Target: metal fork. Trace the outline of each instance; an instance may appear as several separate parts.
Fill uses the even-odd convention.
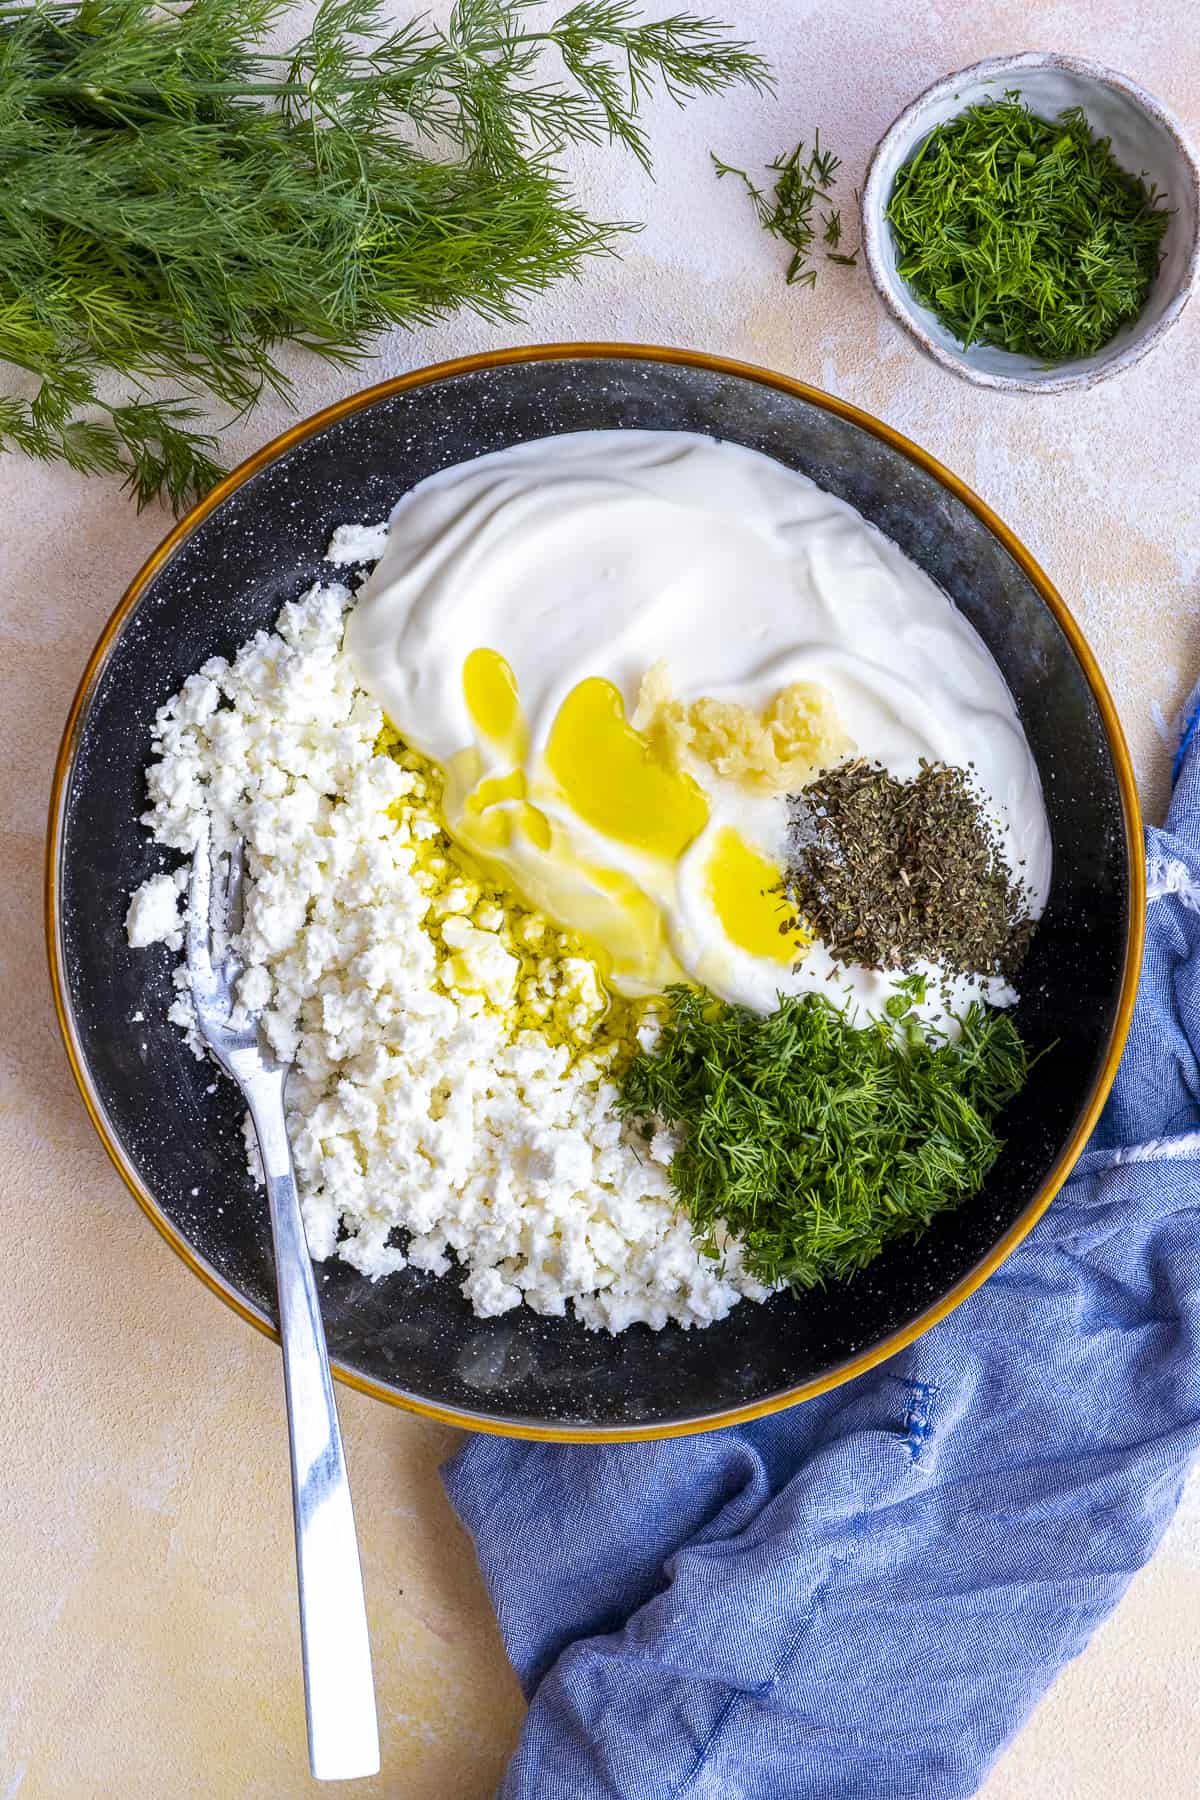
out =
[[[193,855],[186,928],[187,961],[198,1029],[212,1057],[242,1088],[256,1129],[267,1188],[273,1236],[291,1459],[301,1635],[310,1767],[319,1780],[351,1779],[377,1773],[381,1761],[366,1614],[354,1519],[324,1334],[298,1196],[284,1113],[284,1090],[289,1068],[269,1054],[260,1039],[259,1022],[237,1003],[236,984],[241,971],[235,947],[241,920],[244,850],[240,841],[220,856],[204,840]]]

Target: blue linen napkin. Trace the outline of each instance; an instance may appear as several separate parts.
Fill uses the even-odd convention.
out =
[[[476,1436],[444,1471],[449,1496],[471,1534],[530,1712],[500,1792],[503,1800],[957,1800],[975,1794],[997,1754],[1151,1555],[1172,1515],[1200,1433],[1200,731],[1188,735],[1166,828],[1147,832],[1149,911],[1143,980],[1126,1054],[1102,1120],[1073,1176],[1030,1236],[978,1292],[915,1344],[856,1381],[776,1416],[700,1437],[608,1447],[552,1446]]]

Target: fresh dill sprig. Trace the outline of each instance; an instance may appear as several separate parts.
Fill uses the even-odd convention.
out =
[[[1034,115],[1016,92],[976,105],[934,130],[897,174],[887,210],[895,239],[899,274],[964,348],[979,342],[1037,358],[1045,365],[1094,354],[1140,312],[1155,276],[1170,216],[1161,194],[1118,166],[1108,140],[1095,137],[1081,108],[1066,110],[1053,122]]]
[[[744,169],[734,167],[710,152],[718,180],[730,174],[742,182],[755,208],[762,229],[780,240],[793,251],[784,277],[789,285],[815,286],[817,271],[808,264],[819,232],[812,214],[819,201],[830,208],[820,219],[822,241],[829,246],[824,259],[849,266],[856,264],[857,252],[847,254],[838,250],[842,234],[841,212],[832,204],[832,190],[842,159],[821,146],[819,130],[806,157],[802,140],[789,155],[777,157],[768,167],[768,173],[777,176],[768,193],[758,186]]]
[[[632,0],[581,0],[545,28],[533,29],[526,0],[459,0],[443,30],[422,19],[392,28],[376,0],[323,0],[307,33],[283,56],[268,52],[265,35],[289,13],[288,0],[199,0],[165,7],[154,0],[36,0],[0,7],[0,359],[22,372],[0,404],[0,445],[90,472],[122,472],[140,506],[161,495],[178,509],[218,478],[214,438],[199,422],[214,399],[241,414],[266,390],[289,391],[277,346],[289,339],[332,361],[355,365],[381,330],[429,322],[462,305],[496,321],[517,318],[526,299],[617,245],[633,225],[590,218],[565,187],[555,160],[569,143],[617,141],[650,166],[642,111],[655,80],[678,102],[741,82],[769,86],[765,62],[713,21],[683,13],[643,22]],[[115,379],[133,390],[117,403],[109,398]]]
[[[178,512],[217,483],[225,471],[216,459],[217,438],[196,425],[202,410],[184,400],[143,400],[108,406],[88,387],[46,381],[31,401],[0,395],[0,448],[12,448],[40,461],[62,462],[82,475],[120,473],[140,509],[162,497]],[[84,405],[102,416],[81,417],[73,410]]]
[[[719,1258],[728,1231],[742,1239],[748,1271],[767,1284],[785,1282],[800,1290],[850,1276],[870,1263],[891,1240],[918,1236],[936,1216],[977,1191],[1002,1145],[993,1128],[997,1113],[1022,1089],[1031,1064],[1010,1017],[972,1005],[954,1042],[919,1025],[914,1009],[926,993],[920,976],[908,977],[888,1004],[889,1018],[856,1030],[842,1011],[821,994],[781,997],[777,1011],[765,1016],[680,985],[668,991],[666,1019],[656,1049],[637,1055],[622,1075],[618,1107],[624,1117],[664,1123],[682,1133],[670,1170],[676,1195],[706,1253]]]

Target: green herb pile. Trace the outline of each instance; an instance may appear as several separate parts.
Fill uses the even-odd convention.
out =
[[[796,928],[816,932],[836,959],[878,969],[910,969],[924,959],[958,973],[1014,977],[1027,951],[1034,929],[1023,882],[1007,867],[998,835],[966,770],[923,760],[917,777],[899,781],[878,764],[859,757],[825,772],[789,802],[791,852],[783,889],[800,916]]]
[[[1054,363],[1095,353],[1140,312],[1154,278],[1169,217],[1159,193],[1119,167],[1107,140],[1094,137],[1081,109],[1066,110],[1053,123],[1033,115],[1014,93],[980,104],[934,130],[896,177],[887,212],[895,236],[899,274],[964,348],[979,342]]]
[[[767,1017],[682,986],[670,989],[666,1024],[655,1051],[637,1056],[623,1074],[619,1102],[622,1115],[682,1128],[682,1141],[670,1167],[675,1192],[709,1255],[721,1256],[721,1225],[744,1239],[747,1267],[761,1281],[807,1288],[850,1276],[871,1262],[890,1240],[918,1236],[934,1218],[978,1190],[1002,1143],[991,1127],[999,1110],[1022,1088],[1030,1066],[1012,1019],[974,1005],[965,1015],[957,1043],[930,1036],[913,1013],[925,990],[912,976],[888,1004],[889,1018],[859,1030],[823,995],[783,998],[777,1011]]]
[[[827,261],[848,266],[856,265],[857,253],[841,251],[842,225],[840,212],[832,203],[832,188],[842,161],[834,153],[821,149],[819,130],[809,153],[801,141],[789,155],[777,157],[767,171],[777,176],[769,194],[758,187],[745,170],[729,165],[710,152],[718,180],[728,175],[738,177],[748,191],[763,229],[789,247],[793,253],[785,273],[788,285],[815,286],[817,271],[810,261],[820,231]],[[819,201],[827,209],[820,214],[819,227],[813,215]]]
[[[526,0],[459,0],[444,31],[423,20],[392,27],[377,0],[324,0],[308,33],[280,56],[263,46],[289,10],[286,0],[33,0],[27,5],[0,0],[0,359],[22,372],[0,396],[0,445],[90,472],[122,471],[140,506],[161,495],[180,508],[218,478],[214,438],[198,424],[214,399],[242,412],[266,389],[288,390],[276,347],[290,339],[333,361],[355,364],[384,327],[427,322],[460,305],[495,319],[515,317],[523,300],[616,245],[628,225],[593,220],[575,204],[555,168],[567,143],[616,141],[649,166],[640,110],[656,77],[675,99],[769,80],[764,62],[717,23],[683,13],[641,24],[631,0],[580,0],[549,26],[534,28]]]

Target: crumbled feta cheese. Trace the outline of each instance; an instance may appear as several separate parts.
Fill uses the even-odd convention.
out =
[[[177,952],[183,945],[183,928],[179,908],[180,895],[186,883],[186,872],[181,870],[174,874],[159,874],[148,879],[133,893],[126,917],[126,931],[129,945],[137,950],[161,942]]]
[[[381,558],[386,547],[388,525],[386,520],[373,525],[359,524],[347,524],[336,527],[325,555],[325,561],[337,565],[349,565],[375,562]]]
[[[443,978],[449,987],[465,994],[480,994],[495,1006],[504,1007],[515,991],[520,970],[519,959],[505,950],[495,933],[482,931],[456,918],[447,921],[442,930],[442,941],[455,952],[444,965]]]
[[[327,584],[284,607],[273,633],[259,632],[229,662],[214,657],[158,712],[144,821],[159,842],[189,853],[206,828],[218,845],[241,834],[249,861],[238,999],[256,1014],[275,1053],[293,1065],[287,1091],[289,1124],[310,1252],[318,1260],[337,1255],[372,1279],[409,1265],[442,1276],[457,1263],[463,1293],[479,1316],[490,1318],[522,1304],[554,1317],[570,1306],[591,1329],[704,1325],[766,1291],[745,1275],[735,1240],[719,1262],[701,1255],[673,1202],[668,1170],[675,1144],[662,1132],[648,1146],[615,1116],[611,1062],[619,1046],[603,1030],[608,1003],[596,966],[575,940],[489,886],[447,847],[438,805],[438,772],[394,742],[379,709],[358,686],[340,646],[349,590]],[[146,882],[129,906],[130,943],[181,943],[180,874]],[[380,554],[383,528],[340,528],[329,551],[331,562],[363,562]],[[184,971],[177,971],[171,1018],[201,1055]],[[247,1160],[262,1176],[253,1129],[246,1121]]]

